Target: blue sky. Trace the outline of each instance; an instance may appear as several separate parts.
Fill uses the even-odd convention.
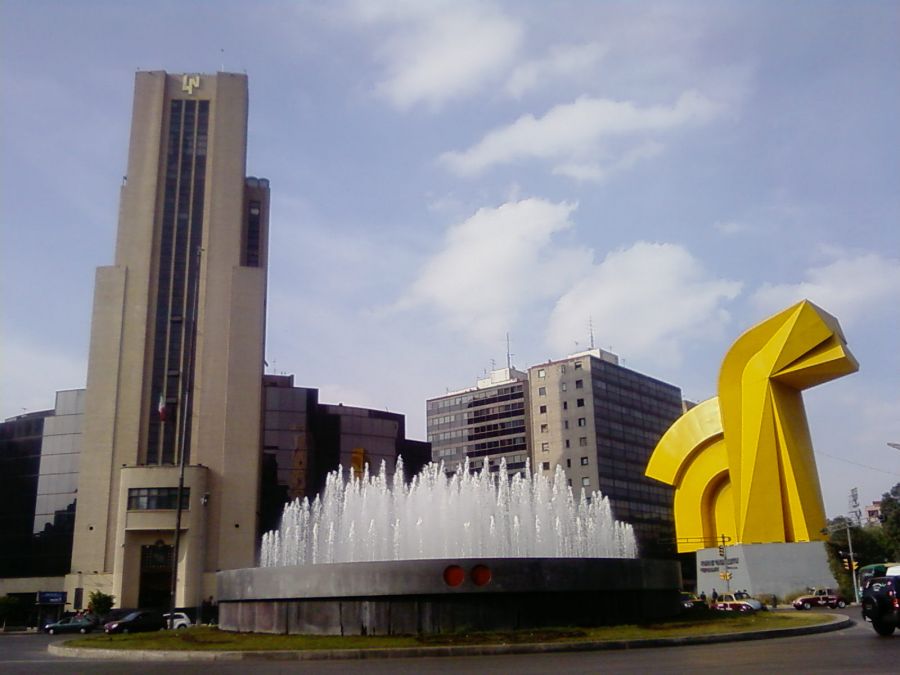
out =
[[[839,317],[861,372],[811,390],[805,395],[828,514],[844,513],[853,486],[866,504],[900,480],[900,422],[900,158],[897,121],[900,117],[900,3],[894,2],[237,2],[7,2],[1,4],[0,188],[0,418],[52,406],[54,390],[84,386],[94,268],[112,263],[120,184],[125,167],[134,70],[248,72],[251,92],[248,173],[272,180],[267,360],[272,371],[294,373],[298,384],[320,387],[322,400],[405,412],[412,437],[424,438],[424,399],[471,385],[487,369],[505,364],[507,331],[515,364],[522,368],[587,347],[591,324],[598,345],[616,352],[626,366],[681,386],[685,396],[699,401],[715,394],[717,371],[725,350],[745,328],[805,296]]]

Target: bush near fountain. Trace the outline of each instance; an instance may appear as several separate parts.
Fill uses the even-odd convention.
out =
[[[680,572],[677,562],[638,559],[632,527],[614,520],[607,500],[597,493],[576,500],[560,467],[553,478],[516,474],[508,481],[504,464],[498,474],[463,472],[447,478],[441,465],[430,465],[405,485],[401,460],[391,480],[382,465],[380,475],[344,480],[340,470],[330,475],[321,499],[287,504],[279,530],[263,536],[259,568],[225,571],[217,574],[220,626],[227,630],[278,633],[377,635],[530,628],[567,625],[590,626],[638,622],[675,615],[679,609]]]

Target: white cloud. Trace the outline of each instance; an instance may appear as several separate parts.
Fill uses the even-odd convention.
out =
[[[640,161],[654,157],[660,154],[664,148],[662,144],[655,141],[648,141],[625,151],[619,158],[608,161],[605,166],[596,162],[586,163],[569,163],[556,166],[553,170],[554,174],[567,176],[581,182],[602,182],[614,174],[630,169]]]
[[[896,312],[900,295],[900,260],[886,258],[874,252],[840,258],[822,266],[807,269],[805,281],[792,284],[765,284],[754,293],[753,300],[758,309],[768,312],[780,310],[802,299],[808,299],[842,320],[854,321],[870,315],[876,306],[881,305],[887,311]]]
[[[385,40],[380,55],[387,73],[385,78],[377,84],[377,91],[398,108],[407,109],[421,102],[435,108],[452,99],[472,94],[486,82],[499,76],[508,69],[522,40],[522,29],[519,23],[489,4],[462,2],[412,3],[359,4],[359,17],[365,21],[390,23],[391,33]]]
[[[718,221],[713,224],[713,228],[722,235],[729,236],[738,234],[744,232],[748,229],[746,225],[735,221]]]
[[[609,50],[595,41],[581,45],[564,45],[553,48],[545,58],[526,62],[516,67],[508,79],[504,89],[511,96],[518,99],[526,92],[541,87],[548,82],[564,78],[576,78],[587,73],[599,63]]]
[[[401,308],[429,304],[456,329],[484,342],[498,339],[510,327],[520,309],[528,303],[555,296],[589,267],[591,254],[587,249],[562,247],[552,241],[554,236],[572,227],[569,217],[576,205],[532,198],[504,204],[496,208],[482,208],[466,220],[451,227],[447,232],[442,250],[427,262],[408,295],[397,305]]]
[[[571,351],[574,339],[584,335],[590,319],[600,343],[622,348],[624,356],[655,364],[679,362],[684,342],[717,334],[729,319],[722,302],[736,298],[741,288],[741,283],[709,277],[689,251],[679,245],[638,242],[631,247],[612,252],[559,299],[550,317],[547,338],[550,347],[557,353]]]
[[[699,93],[689,91],[682,94],[673,105],[640,107],[631,102],[582,97],[572,103],[555,106],[539,119],[529,114],[521,117],[510,125],[490,131],[482,140],[467,150],[446,152],[440,158],[440,162],[457,174],[468,176],[477,175],[491,166],[527,159],[549,160],[555,163],[559,172],[565,172],[565,166],[588,164],[603,148],[603,143],[636,135],[665,132],[683,126],[708,122],[718,114],[719,106]]]

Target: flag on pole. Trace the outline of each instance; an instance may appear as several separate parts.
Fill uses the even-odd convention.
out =
[[[167,413],[167,406],[164,395],[161,393],[159,397],[158,405],[158,409],[159,417],[160,421],[166,421]]]

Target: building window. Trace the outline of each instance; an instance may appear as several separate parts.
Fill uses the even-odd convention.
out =
[[[546,387],[542,387],[539,387],[538,392],[539,396],[545,396],[546,394]]]
[[[567,483],[570,488],[572,485],[572,479],[567,479]]]
[[[583,380],[579,379],[575,381],[575,388],[578,389],[582,389],[583,387]]]
[[[577,423],[579,427],[585,427],[586,425],[586,418],[582,417],[583,418],[578,418]]]
[[[545,369],[542,368],[538,370],[538,377],[541,378],[545,378],[546,374],[546,373]]]
[[[567,410],[568,409],[568,405],[567,401],[564,401],[563,404],[563,410]]]
[[[590,485],[590,478],[586,477],[581,478],[582,486],[589,487]]]
[[[546,471],[550,469],[550,463],[547,461],[543,462],[542,461],[541,468]]]
[[[565,373],[566,371],[566,366],[567,365],[563,364],[559,366],[560,373]]]
[[[128,488],[128,510],[169,510],[177,508],[177,502],[178,488]],[[190,489],[185,487],[182,492],[182,509],[189,509]]]
[[[567,449],[571,447],[570,445],[570,441],[569,439],[565,439],[564,444]]]
[[[566,460],[566,466],[567,468],[571,468],[571,460],[572,459],[568,458]]]
[[[547,433],[549,428],[548,424],[545,423],[540,425],[540,429],[541,433]]]
[[[567,385],[566,383],[562,383],[561,386],[561,391],[566,392],[567,390]]]
[[[588,446],[587,445],[587,437],[580,437],[579,440],[579,446],[584,447]]]
[[[550,448],[550,446],[549,442],[543,442],[541,445],[541,451],[544,452],[549,452]]]
[[[541,405],[539,408],[539,413],[542,414],[546,414],[547,412],[547,406],[545,405]]]
[[[583,466],[587,466],[589,463],[589,458],[585,456],[584,456],[580,458],[580,464]]]
[[[576,403],[577,407],[584,407],[584,399],[582,398],[580,398],[576,400]]]
[[[564,429],[568,430],[569,428],[569,422],[568,420],[564,420]]]
[[[578,361],[577,360],[574,364],[574,369],[577,370],[581,370],[582,368],[582,362]]]

